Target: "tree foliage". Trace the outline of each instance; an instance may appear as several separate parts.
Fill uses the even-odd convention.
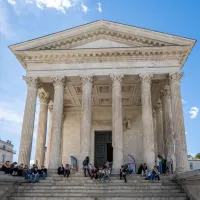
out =
[[[197,153],[195,157],[195,158],[200,159],[200,153]]]

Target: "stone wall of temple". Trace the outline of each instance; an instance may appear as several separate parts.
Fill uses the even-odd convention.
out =
[[[140,107],[136,108],[130,107],[123,107],[123,111],[124,131],[123,136],[124,134],[124,163],[128,163],[128,154],[131,154],[135,158],[137,166],[143,162],[143,140],[141,118],[141,111]],[[80,152],[80,127],[81,113],[80,109],[74,108],[75,109],[70,108],[64,112],[65,117],[64,118],[63,128],[62,151],[62,163],[64,164],[68,163],[71,164],[71,160],[70,156],[75,156],[73,157],[79,158]],[[92,117],[91,140],[90,162],[94,164],[95,135],[95,131],[112,131],[112,107],[97,107],[92,109]],[[126,123],[129,119],[129,125]]]

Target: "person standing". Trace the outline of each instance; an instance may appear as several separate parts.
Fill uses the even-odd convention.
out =
[[[127,183],[126,175],[126,171],[124,166],[121,166],[120,171],[120,178],[121,180],[123,176],[124,179],[124,183]]]
[[[161,163],[162,159],[160,158],[162,158],[159,154],[157,160],[158,158],[158,170],[161,175],[162,173],[162,161]]]
[[[86,170],[91,178],[91,175],[89,169],[89,157],[87,156],[83,162],[83,166],[84,172],[85,177],[87,177]]]

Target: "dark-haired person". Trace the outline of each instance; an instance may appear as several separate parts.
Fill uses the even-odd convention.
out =
[[[91,178],[91,176],[89,168],[89,157],[87,156],[83,162],[83,166],[84,172],[85,177],[87,177],[86,170]]]
[[[123,176],[124,179],[124,182],[127,183],[126,175],[126,171],[124,166],[121,166],[120,171],[120,178],[121,180]]]
[[[64,175],[64,168],[63,164],[59,167],[58,168],[57,172],[58,170],[58,174],[59,176]]]

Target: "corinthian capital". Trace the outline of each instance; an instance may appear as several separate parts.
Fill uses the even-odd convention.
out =
[[[64,76],[55,76],[51,77],[51,78],[53,82],[54,87],[59,86],[65,87],[66,81],[66,77]]]
[[[168,98],[166,99],[170,98],[170,87],[168,83],[167,86],[166,84],[163,90],[161,90],[160,95],[161,98]]]
[[[160,99],[158,99],[157,104],[156,102],[155,108],[160,110],[161,108],[162,110],[162,103]]]
[[[139,76],[141,83],[142,88],[144,85],[149,85],[150,87],[151,83],[151,80],[153,76],[152,74],[139,74]]]
[[[50,101],[48,107],[48,108],[51,114],[53,111],[53,101]]]
[[[38,86],[39,80],[38,82],[38,77],[27,76],[23,76],[23,80],[25,80],[26,84],[30,87],[37,88]]]
[[[121,83],[122,83],[124,76],[123,74],[115,75],[117,74],[111,74],[110,77],[113,82],[117,81]]]
[[[42,88],[38,90],[38,98],[39,98],[41,103],[45,103],[48,104],[50,99],[49,98],[49,93],[46,93]]]
[[[169,76],[170,83],[173,83],[171,82],[178,84],[180,84],[180,81],[184,74],[183,72],[176,72],[174,73],[170,73]]]
[[[91,83],[92,85],[93,80],[93,76],[91,75],[87,75],[89,76],[81,76],[81,81],[83,85],[87,83]]]

